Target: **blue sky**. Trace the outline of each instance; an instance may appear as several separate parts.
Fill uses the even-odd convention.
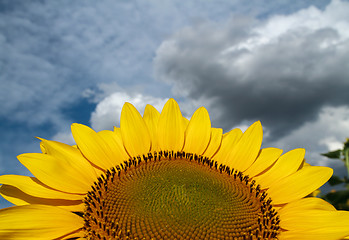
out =
[[[243,128],[257,120],[261,120],[265,131],[264,146],[275,146],[287,150],[299,147],[306,147],[308,161],[317,165],[329,165],[340,170],[337,163],[330,163],[318,154],[338,148],[349,134],[349,15],[349,2],[337,0],[327,1],[304,1],[300,0],[266,1],[259,0],[243,1],[201,1],[197,0],[181,1],[116,1],[112,0],[92,1],[35,1],[2,0],[0,4],[0,104],[0,127],[2,139],[0,143],[0,174],[30,174],[15,158],[23,152],[39,152],[39,142],[35,136],[61,141],[73,144],[70,132],[70,123],[77,122],[91,126],[96,130],[109,129],[118,124],[122,105],[126,101],[131,102],[142,112],[146,103],[154,104],[160,111],[166,99],[173,97],[178,101],[184,114],[189,117],[197,107],[204,106],[208,109],[215,127],[223,127],[225,131],[238,126]]]

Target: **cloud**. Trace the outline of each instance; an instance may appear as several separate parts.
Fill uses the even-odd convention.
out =
[[[348,69],[349,55],[349,20],[347,16],[349,9],[349,2],[334,0],[322,10],[314,7],[310,7],[288,15],[276,15],[263,19],[236,17],[224,24],[208,21],[189,27],[184,28],[162,43],[158,49],[154,64],[154,71],[158,80],[173,84],[173,94],[198,101],[203,100],[210,103],[209,108],[223,113],[216,122],[227,129],[244,121],[253,121],[259,119],[270,131],[272,137],[281,137],[293,130],[299,128],[304,122],[315,120],[319,112],[326,106],[348,105],[349,99],[349,73]]]
[[[84,96],[90,99],[96,103],[95,109],[91,112],[89,121],[89,125],[96,131],[107,130],[113,130],[114,125],[115,126],[119,127],[120,123],[120,117],[123,105],[127,102],[132,103],[143,116],[145,106],[148,104],[153,105],[160,113],[162,109],[168,98],[163,98],[155,97],[148,95],[141,94],[136,92],[132,92],[128,93],[118,86],[113,83],[111,84],[102,84],[97,87],[99,88],[94,90],[88,89],[84,92]],[[56,133],[53,137],[52,140],[63,142],[71,145],[75,144],[75,143],[69,128]]]
[[[167,32],[164,21],[158,20],[165,16],[153,16],[146,14],[153,6],[140,6],[136,4],[111,1],[92,2],[82,1],[72,3],[68,1],[59,4],[55,3],[45,4],[38,1],[33,2],[14,5],[8,2],[0,13],[0,47],[3,51],[0,55],[0,77],[2,86],[0,90],[0,100],[2,104],[0,112],[0,119],[15,121],[33,126],[38,126],[49,123],[57,127],[66,125],[68,120],[62,110],[73,105],[83,97],[87,89],[96,88],[98,84],[115,82],[125,89],[136,89],[141,92],[147,88],[155,90],[162,85],[151,80],[151,59],[158,44],[158,38],[161,31]],[[157,22],[157,25],[147,24],[147,22]],[[155,8],[156,13],[161,9]]]
[[[343,147],[343,143],[348,136],[349,138],[349,106],[340,106],[336,107],[325,107],[321,109],[314,120],[308,121],[288,135],[275,141],[273,144],[283,149],[288,150],[299,147],[304,147],[311,151],[331,151],[336,150]]]
[[[108,129],[112,130],[114,126],[119,126],[120,122],[120,116],[122,108],[125,102],[129,102],[135,106],[139,112],[143,115],[145,106],[148,104],[153,105],[157,110],[161,111],[164,105],[168,99],[166,97],[165,99],[148,96],[140,94],[130,95],[125,93],[119,92],[115,92],[102,100],[98,104],[95,110],[91,116],[91,123],[93,128],[97,131]]]
[[[188,24],[205,19],[212,19],[220,21],[226,18],[233,12],[240,12],[244,14],[266,14],[272,11],[290,11],[303,7],[308,1],[300,1],[286,8],[285,2],[270,4],[262,4],[258,1],[251,1],[247,4],[243,4],[233,1],[221,1],[216,3],[197,1],[139,1],[130,2],[107,0],[101,1],[67,1],[46,3],[39,1],[18,2],[14,1],[1,1],[0,6],[0,47],[2,51],[0,55],[0,77],[2,85],[0,92],[0,99],[2,106],[0,113],[0,118],[25,123],[32,126],[47,123],[61,126],[66,124],[66,116],[61,113],[61,109],[72,104],[81,98],[86,89],[95,88],[97,84],[116,82],[124,88],[138,88],[140,92],[154,93],[159,88],[164,94],[169,94],[169,90],[158,82],[152,80],[152,59],[156,49],[163,39],[174,31]]]
[[[3,171],[17,172],[18,167],[10,163],[19,153],[39,151],[37,142],[33,141],[33,135],[49,139],[60,140],[69,144],[73,143],[69,127],[73,121],[88,124],[90,111],[94,104],[103,103],[115,92],[122,92],[131,98],[139,94],[143,96],[151,96],[155,99],[163,99],[172,96],[167,84],[153,80],[152,63],[156,50],[163,40],[176,31],[186,26],[204,21],[212,21],[223,22],[231,15],[239,14],[265,17],[276,11],[283,14],[293,12],[309,4],[307,0],[301,0],[291,4],[287,1],[275,1],[272,5],[265,1],[253,0],[247,2],[224,0],[218,2],[196,0],[190,1],[163,1],[159,0],[145,1],[116,1],[112,0],[90,1],[14,1],[0,1],[0,100],[1,104],[0,115],[0,124],[4,141],[0,145],[1,156],[0,167]],[[184,103],[180,107],[188,118],[199,105],[209,106],[211,99],[193,99],[179,98]],[[101,113],[96,110],[93,119],[93,125],[97,128],[109,128],[118,122],[118,115],[104,117],[110,122],[103,123],[103,118],[96,120]],[[223,119],[220,109],[213,104],[210,113],[218,119]],[[321,7],[327,0],[320,0],[315,2]],[[87,103],[86,98],[93,103]]]
[[[347,174],[346,168],[343,167],[343,162],[339,160],[332,160],[322,156],[319,154],[344,148],[343,147],[343,143],[349,135],[349,106],[339,106],[337,107],[323,107],[317,115],[315,119],[304,123],[302,126],[296,129],[286,136],[280,138],[275,141],[270,141],[267,140],[265,145],[278,147],[287,151],[292,149],[301,147],[306,149],[306,161],[313,165],[328,166],[335,169],[335,175],[346,176]]]
[[[95,131],[108,130],[112,130],[114,126],[120,127],[120,118],[123,105],[127,102],[133,104],[142,116],[146,105],[149,104],[155,107],[160,113],[163,107],[169,98],[154,97],[150,95],[142,94],[135,92],[129,92],[123,91],[120,87],[113,84],[101,84],[97,90],[87,90],[84,94],[90,99],[96,102],[96,107],[92,113],[89,121],[91,126]],[[182,115],[189,120],[196,109],[202,106],[206,106],[205,102],[195,101],[196,100],[176,99],[176,100],[180,107]],[[66,130],[57,133],[53,136],[53,140],[63,142],[71,145],[75,144],[71,132]],[[245,130],[248,126],[244,125],[234,127],[241,127]],[[210,113],[210,118],[214,117],[214,114]]]

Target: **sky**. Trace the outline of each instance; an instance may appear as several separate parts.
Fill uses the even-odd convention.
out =
[[[332,166],[339,175],[345,173],[341,163],[323,157],[319,154],[340,148],[349,134],[349,1],[343,0],[285,0],[279,1],[253,0],[247,1],[229,0],[207,1],[201,0],[173,1],[153,0],[128,1],[118,0],[76,0],[44,1],[0,0],[0,128],[2,139],[0,143],[0,174],[30,174],[15,157],[24,152],[40,152],[38,137],[74,144],[70,131],[70,125],[75,122],[89,125],[97,131],[112,128],[119,125],[120,112],[124,102],[132,102],[142,114],[146,104],[153,104],[160,112],[167,99],[176,98],[184,115],[189,118],[198,107],[203,106],[208,109],[213,127],[221,127],[226,131],[239,126],[244,130],[254,121],[261,120],[264,130],[263,147],[278,147],[286,151],[300,147],[305,148],[307,161],[315,165]],[[0,199],[0,207],[7,205]]]

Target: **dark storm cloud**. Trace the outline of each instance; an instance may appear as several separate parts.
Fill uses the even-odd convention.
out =
[[[254,0],[244,2],[236,0],[205,1],[199,0],[184,1],[180,0],[169,1],[155,0],[150,1],[80,0],[45,1],[41,0],[24,1],[16,0],[0,0],[0,7],[0,125],[4,138],[0,146],[0,169],[7,171],[10,167],[8,162],[15,159],[15,154],[25,151],[36,151],[29,142],[27,149],[23,144],[31,141],[33,135],[49,138],[57,136],[58,140],[67,139],[67,143],[71,143],[71,134],[65,134],[73,120],[89,124],[89,112],[95,103],[97,107],[90,121],[94,126],[102,126],[106,119],[98,107],[108,105],[108,101],[102,98],[113,94],[114,88],[130,96],[151,96],[155,99],[163,99],[171,96],[170,88],[153,80],[152,71],[152,60],[156,50],[164,39],[177,30],[203,19],[222,22],[235,13],[260,17],[265,17],[274,12],[284,14],[296,11],[309,5],[309,1],[305,0],[294,1],[286,0],[272,2],[268,1]],[[322,8],[329,0],[320,0],[315,3]],[[86,98],[93,101],[92,105],[87,102]],[[21,132],[16,141],[17,132]],[[215,46],[211,45],[212,50],[214,52]],[[98,89],[103,90],[100,95]]]
[[[348,32],[349,20],[347,16],[341,13],[349,9],[348,2],[333,1],[323,12],[313,7],[288,16],[279,16],[263,21],[239,18],[233,19],[224,26],[208,22],[180,31],[159,48],[155,62],[155,71],[157,78],[174,84],[174,92],[195,100],[202,99],[210,104],[211,109],[220,110],[223,114],[216,121],[227,129],[231,128],[232,124],[260,119],[271,132],[272,136],[283,135],[296,128],[305,122],[313,120],[324,106],[349,105],[349,37]],[[342,23],[335,26],[334,19]],[[311,20],[305,18],[311,16]]]
[[[210,19],[221,21],[227,18],[233,12],[239,12],[243,14],[266,15],[274,11],[285,13],[294,11],[308,5],[307,1],[297,1],[297,4],[290,4],[286,1],[278,1],[272,4],[267,4],[263,1],[255,0],[243,5],[238,1],[220,1],[219,4],[197,0],[189,1],[131,1],[133,2],[108,0],[98,1],[28,1],[6,0],[0,2],[0,79],[2,86],[0,90],[0,101],[2,105],[0,112],[0,117],[10,121],[16,121],[39,125],[46,122],[50,122],[54,125],[66,124],[62,109],[81,99],[81,95],[84,90],[90,88],[97,88],[97,84],[116,82],[123,87],[128,86],[133,89],[139,89],[152,94],[163,91],[167,94],[164,86],[153,83],[151,72],[151,60],[154,56],[154,52],[163,39],[174,31],[198,19]],[[316,2],[322,7],[327,0],[321,0]]]

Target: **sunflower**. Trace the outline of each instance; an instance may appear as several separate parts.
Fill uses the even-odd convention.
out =
[[[305,149],[296,149],[283,154],[281,149],[273,148],[261,148],[262,138],[262,127],[259,121],[251,125],[244,133],[238,128],[223,134],[222,129],[212,128],[208,112],[204,107],[197,109],[189,121],[183,117],[175,100],[171,99],[165,104],[161,114],[152,105],[146,105],[143,118],[132,104],[125,103],[121,113],[120,127],[110,131],[97,132],[86,126],[79,124],[72,124],[72,133],[77,145],[71,146],[59,142],[40,139],[42,153],[28,153],[18,156],[19,161],[36,177],[13,175],[0,175],[0,194],[16,206],[0,209],[0,239],[35,240],[46,239],[194,239],[341,239],[349,236],[349,212],[338,211],[330,204],[318,198],[306,197],[325,183],[332,174],[332,168],[311,166],[304,161]]]

